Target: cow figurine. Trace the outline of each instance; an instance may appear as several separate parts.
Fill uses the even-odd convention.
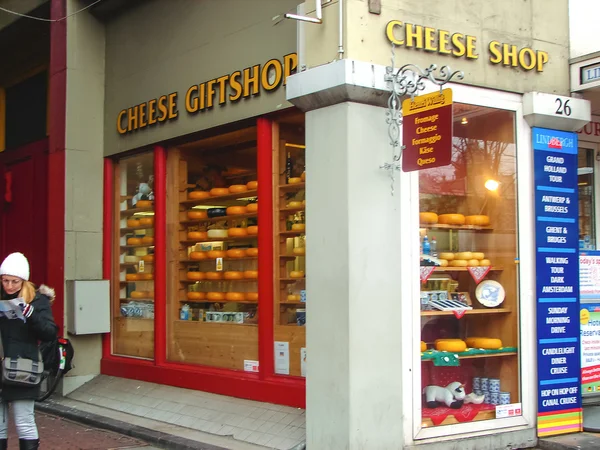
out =
[[[423,392],[425,403],[428,408],[435,408],[444,403],[447,407],[454,409],[459,409],[463,404],[466,395],[464,386],[465,385],[459,382],[451,382],[448,386],[444,387],[432,385],[424,388]]]

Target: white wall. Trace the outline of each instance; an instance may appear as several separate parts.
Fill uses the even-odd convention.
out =
[[[600,41],[597,37],[598,20],[600,17],[600,2],[597,0],[569,0],[569,16],[570,38],[570,58],[574,58],[594,53],[600,51]]]

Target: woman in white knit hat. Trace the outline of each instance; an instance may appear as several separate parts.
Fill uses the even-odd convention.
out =
[[[29,280],[30,272],[28,260],[22,253],[12,253],[6,257],[0,266],[0,276],[1,280],[0,299],[5,300],[20,298],[24,300],[22,308],[25,321],[0,316],[0,333],[5,357],[20,357],[39,361],[38,342],[55,340],[58,330],[52,315],[51,304],[54,298],[54,290],[42,284],[38,290]],[[8,405],[12,409],[19,440],[19,450],[39,449],[39,437],[34,414],[34,403],[39,394],[40,386],[22,386],[14,385],[3,385],[0,394],[0,450],[7,450]]]

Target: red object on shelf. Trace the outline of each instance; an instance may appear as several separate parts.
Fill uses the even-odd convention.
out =
[[[491,411],[495,410],[495,405],[483,404],[477,405],[471,404],[467,404],[458,409],[454,409],[443,406],[444,407],[431,408],[423,407],[422,414],[423,419],[430,419],[434,425],[439,425],[450,415],[454,416],[458,422],[469,422],[473,420],[480,411]]]

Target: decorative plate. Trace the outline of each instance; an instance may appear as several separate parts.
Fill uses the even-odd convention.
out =
[[[479,302],[484,306],[492,308],[500,305],[504,301],[505,297],[505,291],[501,284],[493,280],[485,280],[478,285],[475,292],[476,297]]]

